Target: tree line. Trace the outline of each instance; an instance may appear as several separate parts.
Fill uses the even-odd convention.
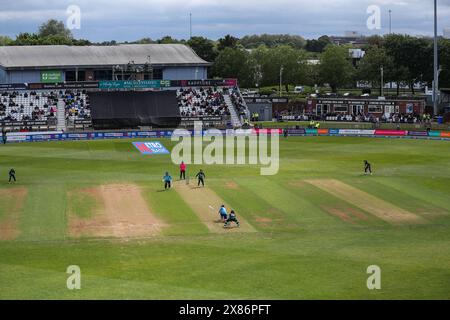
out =
[[[335,46],[327,35],[314,39],[306,39],[297,35],[282,35],[264,34],[260,35],[250,35],[239,38],[228,35],[216,40],[195,36],[187,40],[180,40],[167,36],[154,40],[147,38],[125,43],[136,44],[146,44],[157,43],[162,44],[181,43],[190,46],[201,58],[213,63],[209,73],[210,77],[237,78],[243,87],[272,86],[279,84],[281,73],[284,85],[319,85],[328,84],[334,92],[341,88],[354,87],[357,82],[364,82],[376,87],[381,87],[381,67],[384,72],[384,82],[396,82],[398,87],[407,85],[414,91],[414,84],[420,82],[431,86],[433,79],[433,39],[415,37],[407,35],[395,34],[367,37],[367,44],[360,48],[367,53],[357,64],[349,56],[350,46]],[[96,43],[84,39],[75,39],[71,31],[66,28],[63,22],[52,19],[41,25],[36,33],[21,33],[14,39],[0,35],[0,45],[116,45],[116,40]],[[440,87],[450,87],[450,39],[439,39]]]

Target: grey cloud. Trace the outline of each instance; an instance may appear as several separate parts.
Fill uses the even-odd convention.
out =
[[[387,17],[389,8],[393,11],[393,31],[403,33],[432,35],[432,1],[414,0],[314,0],[284,0],[272,1],[250,0],[230,0],[226,1],[214,0],[78,0],[20,0],[12,2],[1,0],[0,5],[0,33],[13,36],[20,32],[34,32],[40,24],[50,18],[66,21],[65,9],[71,4],[79,5],[82,11],[82,29],[74,31],[75,36],[97,41],[116,39],[120,41],[138,39],[144,37],[158,38],[165,35],[186,39],[188,35],[189,12],[193,12],[194,34],[217,39],[228,33],[238,36],[254,33],[290,33],[299,34],[309,38],[319,36],[323,34],[340,35],[346,30],[355,30],[364,34],[387,33]],[[367,8],[371,4],[379,5],[382,13],[382,30],[370,31],[366,28]],[[440,0],[439,31],[450,24],[450,0]]]

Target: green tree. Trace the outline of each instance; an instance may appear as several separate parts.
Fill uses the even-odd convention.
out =
[[[439,43],[439,63],[442,69],[439,78],[439,87],[442,88],[450,88],[450,40],[448,39],[442,39]]]
[[[160,44],[175,44],[182,43],[182,41],[175,39],[170,36],[165,36],[158,40],[157,39],[157,43]]]
[[[212,70],[214,75],[223,78],[237,78],[241,86],[246,87],[252,87],[255,82],[254,74],[255,76],[255,62],[251,57],[249,52],[243,49],[235,48],[226,48],[220,52],[216,59]]]
[[[63,22],[62,21],[58,21],[54,19],[50,19],[39,27],[38,36],[42,38],[44,38],[50,36],[59,36],[63,38],[70,39],[74,38],[70,30],[66,28]]]
[[[319,71],[319,76],[322,83],[328,83],[330,86],[333,92],[337,92],[338,87],[342,87],[351,83],[354,72],[354,68],[349,60],[348,47],[332,46],[328,46],[325,50],[321,56],[320,60]]]
[[[6,46],[11,45],[13,44],[13,40],[10,38],[6,36],[0,36],[0,46]]]
[[[261,35],[252,35],[246,36],[239,40],[239,44],[248,49],[255,49],[263,45],[269,48],[272,48],[283,45],[287,45],[292,47],[296,49],[300,49],[305,47],[306,42],[304,38],[300,36],[296,35],[280,34],[263,34]]]
[[[393,80],[393,76],[394,64],[392,58],[388,56],[385,49],[376,47],[374,47],[369,50],[361,61],[359,65],[356,74],[357,81],[358,80],[370,82],[374,86],[380,86],[380,96],[381,94],[381,69],[383,66],[384,79],[385,83]]]
[[[218,42],[217,47],[220,52],[226,48],[236,48],[238,43],[239,39],[234,37],[230,35],[226,35],[225,37],[218,40]]]
[[[306,50],[310,52],[315,52],[319,53],[323,52],[326,47],[332,43],[329,37],[327,36],[322,36],[317,39],[318,40],[313,39],[311,40],[307,40],[306,44],[305,49]]]
[[[136,41],[135,43],[138,44],[152,44],[157,43],[150,38],[146,37]]]
[[[280,78],[280,71],[283,67],[283,83],[286,84],[294,84],[292,85],[303,83],[306,79],[306,74],[307,70],[306,65],[306,55],[305,51],[292,48],[292,46],[284,45],[273,48],[268,48],[264,46],[261,46],[252,52],[253,58],[257,64],[261,77],[261,85],[267,86],[279,84]]]
[[[210,62],[213,62],[217,56],[217,53],[215,49],[214,43],[213,41],[203,37],[192,37],[191,39],[187,41],[187,45],[188,45],[203,59]]]
[[[410,85],[410,86],[414,94],[414,88],[413,84],[419,81],[424,81],[431,85],[433,68],[432,41],[425,39],[421,39],[405,35],[392,34],[385,37],[384,47],[387,53],[393,60],[394,66],[393,73],[393,77],[397,84],[398,89],[397,94],[399,94],[399,88],[402,83]]]

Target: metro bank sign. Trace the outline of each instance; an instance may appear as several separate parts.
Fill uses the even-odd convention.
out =
[[[139,150],[141,154],[146,155],[156,155],[169,154],[169,151],[158,141],[154,141],[150,142],[133,142],[134,147]]]

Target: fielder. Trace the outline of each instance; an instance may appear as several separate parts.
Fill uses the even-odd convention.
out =
[[[9,182],[10,184],[13,179],[14,181],[15,183],[16,181],[15,173],[16,175],[16,173],[14,169],[12,167],[9,172]]]
[[[366,175],[370,173],[371,176],[372,174],[371,164],[366,160],[364,160],[364,164],[365,168],[364,167],[365,175]]]
[[[238,222],[237,217],[234,211],[235,210],[231,210],[230,214],[224,225],[224,228],[227,228],[230,224],[232,222],[236,223],[237,227],[241,226],[240,225],[239,220]]]
[[[165,190],[170,189],[171,187],[172,177],[168,174],[170,173],[166,172],[163,178],[163,182],[165,183],[164,188],[165,186]]]
[[[197,174],[196,176],[198,179],[198,185],[199,187],[201,183],[204,188],[205,184],[204,180],[206,176],[205,175],[205,174],[201,168],[200,170]]]
[[[6,129],[5,131],[3,127],[2,132],[2,140],[4,145],[6,144],[7,140],[7,136]]]

